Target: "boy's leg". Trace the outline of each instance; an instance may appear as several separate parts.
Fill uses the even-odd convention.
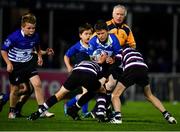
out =
[[[16,118],[16,112],[15,114],[16,110],[16,105],[19,98],[17,95],[19,87],[17,86],[19,85],[16,85],[10,84],[10,100],[9,98],[10,102],[10,107],[8,117],[9,119],[13,119]]]
[[[28,120],[35,120],[40,117],[40,115],[46,111],[54,105],[59,101],[63,99],[65,95],[70,91],[68,90],[63,86],[62,86],[57,93],[49,98],[38,110],[38,111],[35,112],[31,114],[28,118]]]
[[[175,118],[167,111],[166,110],[165,108],[159,99],[152,94],[150,87],[150,85],[146,85],[148,86],[145,86],[144,91],[145,97],[146,95],[147,100],[151,102],[155,108],[157,108],[163,115],[166,120],[171,124],[177,124],[177,122]]]
[[[36,75],[32,77],[31,76],[30,81],[31,83],[34,88],[35,94],[36,99],[39,106],[40,109],[41,107],[42,106],[44,102],[44,98],[43,94],[41,81],[39,75]],[[54,116],[54,113],[51,113],[47,111],[43,112],[45,113],[40,113],[42,114],[41,117],[50,117]]]

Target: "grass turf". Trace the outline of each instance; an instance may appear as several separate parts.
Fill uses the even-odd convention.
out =
[[[0,114],[0,131],[180,131],[180,124],[179,126],[180,118],[180,103],[174,104],[166,102],[164,102],[165,107],[175,116],[178,122],[179,120],[178,124],[174,125],[168,124],[160,112],[159,112],[154,108],[152,106],[149,102],[133,102],[127,101],[125,105],[123,105],[122,110],[123,118],[123,122],[122,124],[98,123],[95,119],[89,118],[84,118],[80,121],[75,121],[71,119],[71,118],[64,115],[63,110],[63,101],[59,103],[52,107],[49,111],[55,113],[55,117],[51,118],[40,118],[35,121],[30,121],[26,119],[28,115],[36,110],[37,106],[36,101],[32,99],[27,102],[23,108],[22,114],[26,116],[25,117],[13,119],[7,119],[9,106],[8,102],[4,107],[3,110]],[[90,110],[93,106],[95,101],[91,101],[89,105]]]

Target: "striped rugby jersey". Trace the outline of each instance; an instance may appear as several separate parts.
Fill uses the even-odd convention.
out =
[[[123,68],[123,71],[131,67],[136,66],[142,66],[148,68],[148,67],[145,63],[143,58],[140,52],[139,52],[135,49],[133,48],[128,47],[121,49],[120,54],[119,54],[115,56],[121,60],[121,64],[120,67]]]
[[[103,66],[93,61],[83,61],[77,65],[73,68],[73,71],[77,70],[86,72],[95,74],[96,76],[100,77],[104,72]]]
[[[31,60],[33,56],[32,57],[32,52],[34,47],[40,44],[40,42],[38,34],[36,33],[32,36],[25,36],[23,32],[22,33],[21,29],[19,29],[17,30],[8,36],[6,40],[4,42],[2,46],[1,50],[7,51],[8,53],[8,57],[10,61],[15,62],[27,62]]]

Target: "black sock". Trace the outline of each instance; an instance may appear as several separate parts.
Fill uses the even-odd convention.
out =
[[[170,113],[168,111],[165,111],[163,112],[162,113],[164,117],[167,113],[168,114]]]
[[[169,111],[165,111],[161,113],[163,114],[163,115],[167,113]]]
[[[9,112],[11,112],[15,113],[16,111],[15,107],[10,107]]]
[[[165,119],[167,119],[172,115],[167,111],[166,111],[162,112],[162,113]]]
[[[122,112],[115,112],[115,117],[114,115],[115,119],[116,119],[120,120],[122,116],[121,113]]]
[[[42,113],[51,107],[58,102],[58,101],[55,95],[51,96],[43,105],[39,105],[39,112]]]
[[[24,103],[22,102],[18,102],[16,105],[16,112],[19,113],[21,112],[22,107]]]

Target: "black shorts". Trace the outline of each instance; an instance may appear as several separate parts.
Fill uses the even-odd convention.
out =
[[[136,67],[131,67],[124,71],[122,75],[118,80],[119,81],[127,88],[130,86],[134,85],[132,84],[137,84],[144,88],[145,86],[149,84],[148,69],[146,67],[138,66],[134,66]]]
[[[120,66],[116,64],[118,63],[113,63],[115,64],[108,65],[107,64],[106,69],[103,74],[103,77],[108,78],[110,74],[111,76],[111,73],[114,79],[118,79],[122,74],[122,69],[118,67]]]
[[[25,82],[29,81],[30,78],[36,75],[38,75],[37,69],[36,68],[36,64],[34,59],[29,60],[31,61],[21,63],[19,62],[12,62],[14,70],[10,73],[9,74],[9,79],[11,84],[18,85]]]
[[[101,86],[101,84],[95,74],[87,72],[76,70],[72,72],[72,73],[67,79],[64,84],[64,87],[69,90],[72,91],[77,88],[81,86],[85,87],[88,91],[93,92],[94,92],[100,88]]]

